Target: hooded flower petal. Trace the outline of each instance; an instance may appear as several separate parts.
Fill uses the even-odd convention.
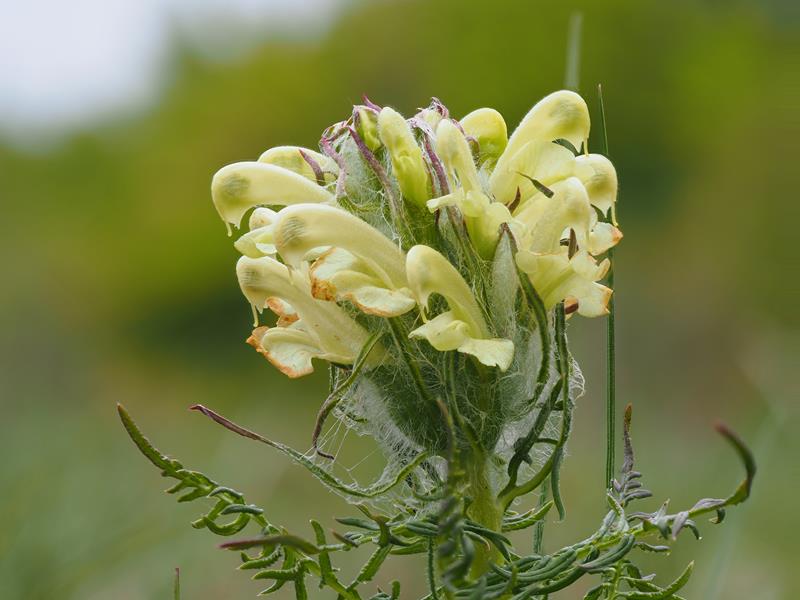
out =
[[[588,109],[585,102],[581,96],[571,91],[561,90],[550,94],[535,104],[523,119],[513,133],[503,154],[501,162],[517,153],[525,144],[531,141],[552,141],[558,139],[564,139],[568,141],[577,149],[589,138],[590,120]]]
[[[464,133],[475,140],[478,145],[478,161],[493,166],[505,149],[508,141],[506,124],[501,114],[496,110],[489,108],[480,108],[464,116],[460,121]]]
[[[275,165],[258,162],[239,162],[224,167],[217,172],[212,181],[212,199],[219,214],[225,223],[238,227],[244,214],[250,209],[259,205],[288,205],[300,203],[334,203],[334,195],[305,177],[287,169]]]
[[[544,151],[547,157],[556,152],[548,146],[533,146],[525,150],[526,145],[533,143],[549,143],[559,139],[567,140],[577,149],[588,139],[590,124],[589,112],[584,100],[576,93],[569,91],[559,91],[549,95],[536,104],[523,119],[512,135],[505,150],[499,159],[490,179],[490,186],[496,200],[505,203],[513,202],[516,192],[513,175],[519,171],[537,180],[531,166],[526,166],[533,158],[522,159],[526,154],[541,155]]]
[[[423,205],[430,197],[430,184],[428,172],[421,150],[415,139],[408,123],[398,112],[389,107],[384,107],[378,117],[378,132],[381,141],[388,149],[392,164],[393,174],[396,178],[404,197],[419,205]]]
[[[491,339],[488,327],[470,288],[455,268],[437,251],[423,245],[417,245],[410,250],[407,257],[407,268],[409,284],[423,309],[424,316],[430,296],[435,293],[444,297],[450,309],[410,333],[410,337],[423,337],[439,350],[455,350],[473,355],[482,363],[488,366],[498,366],[503,372],[509,367],[513,358],[514,346],[511,340]]]
[[[587,317],[593,317],[608,314],[607,306],[612,290],[596,282],[604,277],[610,265],[608,258],[598,265],[587,252],[578,252],[570,260],[566,247],[557,252],[541,254],[529,251],[520,251],[517,255],[517,264],[529,277],[547,309],[553,308],[557,303],[563,300],[575,307],[577,303],[577,313]]]
[[[335,304],[314,299],[310,293],[310,286],[306,278],[298,271],[290,272],[286,266],[274,259],[265,257],[255,259],[244,256],[237,262],[237,274],[242,292],[258,313],[276,298],[288,303],[296,313],[303,328],[311,337],[326,359],[345,364],[353,361],[369,336],[367,332]]]
[[[575,174],[583,183],[588,193],[591,204],[599,209],[605,214],[614,206],[616,201],[618,184],[616,171],[613,165],[605,156],[597,154],[587,154],[575,158]]]
[[[258,162],[275,165],[287,169],[305,177],[311,181],[321,185],[334,182],[338,174],[338,166],[331,158],[313,150],[295,146],[278,146],[265,151],[259,158]]]
[[[397,245],[377,230],[354,215],[335,207],[313,204],[302,204],[281,209],[274,227],[274,240],[279,253],[290,266],[297,267],[314,249],[334,247],[346,250],[369,267],[369,275],[377,277],[384,287],[391,289],[399,289],[407,287],[404,255]]]

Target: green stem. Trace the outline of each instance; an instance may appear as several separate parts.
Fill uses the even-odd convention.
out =
[[[434,558],[434,539],[430,538],[428,542],[427,567],[428,580],[430,591],[430,596],[431,600],[440,600],[437,591]]]
[[[608,304],[607,337],[607,385],[606,408],[606,463],[604,487],[608,489],[614,476],[615,468],[615,449],[616,435],[615,431],[616,415],[615,378],[615,302],[613,294]],[[605,112],[601,85],[598,85],[598,96],[600,115],[600,124],[602,136],[603,154],[607,156],[609,152]],[[614,290],[614,274],[615,268],[613,247],[607,255],[611,265],[607,280],[608,287]],[[615,207],[612,206],[610,218],[612,223],[616,224]]]
[[[607,325],[607,386],[606,409],[606,468],[605,487],[608,489],[614,476],[615,466],[615,447],[616,435],[615,431],[616,417],[615,376],[615,322],[614,299],[612,294],[608,307],[609,311]],[[608,258],[613,262],[608,276],[608,287],[614,290],[614,278],[613,249],[609,249]]]
[[[465,462],[465,468],[468,480],[468,494],[472,501],[468,510],[469,517],[482,526],[493,531],[500,532],[502,524],[502,513],[489,479],[488,464],[484,457],[473,457]],[[476,577],[483,575],[489,568],[490,564],[496,562],[499,557],[499,553],[494,545],[489,549],[477,544],[475,559],[472,565],[472,574]]]

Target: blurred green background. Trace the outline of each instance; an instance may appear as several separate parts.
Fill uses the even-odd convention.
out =
[[[667,581],[695,557],[697,569],[685,596],[698,599],[800,597],[797,501],[800,485],[797,391],[800,257],[797,252],[800,116],[800,17],[796,2],[600,1],[582,4],[491,0],[319,2],[325,21],[302,15],[290,27],[241,25],[249,40],[243,48],[235,21],[209,22],[190,38],[180,27],[171,28],[159,91],[135,109],[105,112],[53,136],[42,123],[14,123],[14,133],[0,140],[0,200],[3,208],[0,364],[0,598],[145,599],[170,597],[172,569],[180,566],[185,599],[252,598],[263,586],[234,571],[238,559],[215,548],[219,540],[187,525],[199,510],[160,493],[167,483],[136,452],[116,419],[115,402],[123,402],[160,448],[244,493],[275,521],[305,533],[310,515],[328,525],[351,509],[282,457],[230,434],[186,409],[191,403],[202,402],[273,438],[305,449],[326,382],[323,373],[293,383],[283,378],[243,343],[252,317],[234,279],[235,252],[209,200],[209,180],[218,167],[284,143],[314,146],[324,126],[347,116],[362,94],[409,114],[437,95],[457,117],[484,104],[501,110],[511,128],[537,99],[563,85],[569,16],[577,8],[584,12],[580,86],[596,116],[596,83],[603,84],[608,117],[610,150],[621,180],[619,215],[626,237],[617,254],[619,403],[634,402],[634,436],[639,464],[656,503],[667,497],[677,509],[701,497],[726,495],[742,475],[734,456],[709,425],[719,417],[741,433],[756,451],[760,469],[752,500],[720,526],[703,525],[704,539],[681,538],[671,556],[644,560]],[[568,521],[548,524],[546,548],[593,531],[603,513],[604,320],[573,320],[569,332],[588,381],[563,477]],[[379,582],[402,578],[410,599],[423,587],[420,563],[394,560]],[[30,44],[53,55],[65,50],[46,37],[31,35]],[[41,100],[59,106],[59,91]]]

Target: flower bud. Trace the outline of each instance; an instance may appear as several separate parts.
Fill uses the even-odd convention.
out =
[[[378,117],[376,112],[366,107],[359,107],[356,111],[357,118],[356,121],[356,129],[366,145],[374,154],[382,145],[378,133]]]
[[[338,173],[338,167],[332,159],[318,152],[308,149],[295,146],[279,146],[267,150],[259,157],[258,162],[279,166],[299,174],[320,185],[334,182]]]
[[[398,112],[389,107],[384,107],[378,117],[378,131],[380,139],[389,151],[394,175],[398,182],[403,196],[415,204],[422,205],[430,198],[430,184],[428,170],[419,147],[407,122]]]

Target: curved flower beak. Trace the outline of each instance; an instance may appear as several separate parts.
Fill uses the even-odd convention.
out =
[[[428,172],[421,150],[415,139],[408,123],[398,112],[389,107],[384,107],[378,115],[378,133],[381,141],[386,147],[390,156],[394,175],[397,179],[403,196],[415,204],[422,205],[430,198],[430,184]]]
[[[277,251],[274,244],[273,235],[273,225],[277,217],[278,213],[266,207],[258,207],[251,214],[249,221],[249,232],[239,237],[233,245],[241,254],[253,258],[257,258],[263,256],[274,256]]]
[[[616,225],[613,213],[613,208],[616,202],[618,185],[616,170],[610,160],[603,155],[595,154],[576,156],[575,163],[576,167],[575,174],[583,183],[588,193],[591,204],[606,214],[612,209],[612,222]]]
[[[289,305],[299,319],[289,327],[303,330],[310,339],[303,344],[317,348],[315,356],[333,362],[345,364],[352,363],[368,338],[368,333],[342,309],[335,304],[314,299],[310,293],[310,284],[300,271],[291,272],[285,265],[270,257],[252,258],[244,256],[239,259],[236,269],[238,280],[243,293],[255,310],[260,313],[265,306],[274,306],[278,299],[278,306]],[[296,334],[292,337],[270,338],[273,358],[283,355],[274,345],[283,339],[297,342],[299,338]]]
[[[314,249],[334,247],[346,250],[366,263],[387,287],[396,288],[406,287],[405,258],[399,247],[380,232],[354,215],[341,209],[330,206],[314,204],[301,204],[281,210],[274,225],[274,237],[276,246],[280,254],[290,266],[297,267],[308,255]]]
[[[564,139],[570,142],[574,147],[579,149],[582,143],[588,140],[590,125],[590,120],[588,108],[582,97],[573,91],[562,90],[550,94],[535,104],[522,120],[509,139],[507,147],[501,160],[514,155],[527,143],[531,141],[553,141],[559,139]]]
[[[481,108],[471,112],[462,118],[460,122],[465,134],[475,140],[478,145],[478,162],[493,166],[499,158],[505,149],[508,141],[506,124],[501,114],[496,110],[489,108]]]
[[[258,162],[275,165],[287,169],[305,177],[319,185],[324,185],[335,181],[338,174],[338,167],[333,159],[318,152],[297,146],[279,146],[267,150],[259,157]]]
[[[566,140],[577,149],[588,139],[590,124],[589,112],[584,100],[576,93],[569,91],[559,91],[549,95],[536,104],[523,119],[510,138],[504,152],[500,157],[490,179],[490,187],[496,200],[508,204],[514,200],[517,187],[521,186],[520,173],[538,180],[545,178],[544,174],[561,172],[566,167],[572,167],[574,156],[572,152],[551,142],[560,139]]]
[[[318,257],[311,270],[312,294],[319,299],[348,299],[364,312],[381,316],[395,316],[410,311],[416,304],[407,285],[404,254],[396,245],[377,230],[357,217],[340,209],[321,205],[297,205],[280,211],[273,232],[276,248],[289,265],[297,266],[315,249],[326,248],[325,252]]]
[[[491,338],[488,327],[470,288],[458,272],[443,255],[428,246],[416,245],[409,251],[406,262],[409,284],[425,314],[430,296],[435,293],[441,295],[447,302],[449,309],[410,333],[409,337],[426,339],[433,347],[440,351],[456,350],[474,356],[482,363],[488,366],[498,366],[502,372],[507,370],[513,358],[514,346],[512,340]]]
[[[589,318],[608,314],[607,306],[611,296],[612,290],[596,282],[606,276],[610,263],[607,258],[599,264],[586,252],[578,252],[571,259],[568,255],[568,248],[562,247],[559,251],[552,253],[538,253],[524,250],[519,252],[516,257],[518,267],[528,275],[534,287],[541,297],[546,309],[550,309],[563,300],[570,311]]]
[[[436,131],[436,144],[437,152],[446,167],[449,181],[454,191],[450,194],[430,200],[427,205],[431,211],[444,206],[456,206],[463,215],[470,236],[479,254],[485,258],[490,258],[493,254],[499,238],[500,226],[511,219],[511,215],[506,206],[492,201],[482,191],[478,175],[468,143],[463,134],[452,121],[446,119],[441,121]]]
[[[278,205],[282,206],[300,203],[334,203],[334,195],[305,177],[285,168],[260,162],[240,162],[223,167],[214,175],[211,188],[213,202],[219,214],[230,230],[230,225],[238,227],[247,210],[260,205]]]

